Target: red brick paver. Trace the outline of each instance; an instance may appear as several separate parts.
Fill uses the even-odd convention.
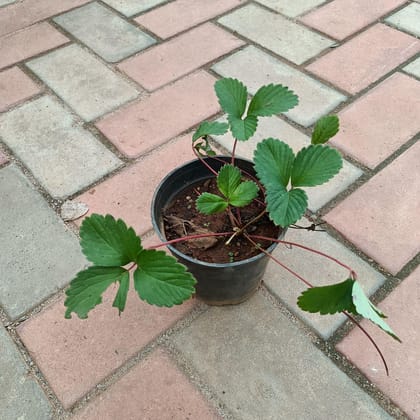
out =
[[[0,72],[0,112],[4,111],[10,107],[18,103],[35,95],[41,91],[38,85],[37,85],[17,67],[13,67],[13,68]]]
[[[310,26],[321,31],[334,38],[341,40],[366,26],[404,3],[405,0],[335,0],[304,16],[301,21]]]
[[[420,171],[420,141],[406,151],[393,162],[326,215],[325,219],[343,234],[353,243],[392,273],[395,274],[420,251],[420,196],[418,188],[418,179]],[[358,220],[352,224],[351,220]]]
[[[13,64],[29,58],[32,56],[48,50],[63,44],[69,41],[65,36],[60,33],[49,24],[47,23],[41,23],[23,30],[0,38],[0,68],[4,68]]]
[[[340,112],[340,132],[332,141],[332,143],[351,156],[370,168],[374,168],[420,131],[420,83],[412,78],[400,73],[396,73]]]
[[[123,419],[157,419],[161,420],[190,419],[210,420],[219,418],[195,388],[189,383],[187,378],[177,369],[166,353],[161,350],[157,350],[138,365],[115,384],[110,389],[95,400],[84,410],[74,417],[78,420],[114,420],[118,418]],[[116,400],[120,404],[115,404]]]
[[[246,2],[243,0],[177,0],[147,13],[134,20],[162,38],[167,38],[223,13]]]
[[[188,73],[230,51],[241,46],[245,43],[229,33],[217,27],[211,23],[207,23],[164,43],[152,48],[136,57],[127,60],[119,65],[119,68],[145,88],[149,90],[153,90]]]
[[[44,19],[67,10],[71,9],[86,3],[91,0],[26,0],[24,1],[19,1],[7,7],[0,9],[0,36],[9,33],[13,32],[31,25]]]
[[[355,94],[380,78],[415,54],[420,50],[420,40],[394,29],[388,27],[382,24],[377,24],[336,49],[307,66],[308,70],[348,92]]]
[[[109,214],[122,218],[141,235],[152,228],[150,216],[150,207],[154,189],[168,172],[181,164],[194,158],[191,146],[191,140],[192,134],[188,134],[165,146],[154,154],[148,156],[111,178],[81,195],[76,200],[87,204],[90,210],[87,216],[92,213]]]
[[[213,85],[216,79],[203,71],[199,71],[155,92],[149,97],[120,110],[98,122],[97,126],[115,145],[121,152],[130,157],[136,157],[163,143],[218,112],[219,108],[213,89]]]
[[[74,315],[70,321],[64,318],[65,309],[62,300],[52,305],[36,316],[20,325],[19,333],[25,345],[38,364],[46,378],[65,407],[69,407],[99,382],[139,351],[148,343],[186,314],[195,305],[193,300],[172,308],[157,308],[141,301],[132,288],[129,294],[125,311],[119,316],[112,304],[117,288],[110,287],[104,295],[103,304],[91,312],[87,320],[81,320]]]
[[[390,369],[390,377],[386,376],[382,363],[378,355],[366,347],[366,337],[356,328],[337,346],[338,350],[345,354],[364,374],[409,415],[413,419],[419,418],[420,408],[420,376],[416,373],[420,371],[420,359],[419,355],[420,341],[420,314],[419,310],[420,300],[420,266],[407,278],[378,306],[388,317],[387,321],[402,341],[402,345],[366,322],[362,323],[375,340],[383,352]]]

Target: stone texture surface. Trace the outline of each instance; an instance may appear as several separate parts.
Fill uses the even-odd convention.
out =
[[[406,7],[400,10],[386,19],[386,22],[391,24],[395,26],[399,29],[406,31],[416,36],[420,36],[420,4],[412,3]]]
[[[313,124],[320,117],[330,112],[337,106],[347,98],[336,91],[290,66],[285,64],[254,46],[249,46],[244,49],[235,53],[215,64],[212,69],[224,77],[235,77],[242,81],[249,89],[250,93],[255,94],[259,87],[265,84],[278,83],[287,86],[299,96],[299,104],[293,109],[284,114],[297,123],[306,127]]]
[[[354,38],[310,64],[307,69],[313,73],[327,80],[337,86],[353,94],[357,93],[371,84],[420,51],[420,40],[382,24],[377,24],[358,35]]]
[[[205,119],[218,112],[219,108],[213,89],[215,78],[204,71],[199,71],[155,92],[148,97],[108,116],[98,122],[97,126],[115,145],[121,152],[130,157],[136,157],[162,144]]]
[[[158,308],[141,301],[131,285],[125,310],[120,316],[112,304],[116,291],[112,285],[104,294],[103,303],[90,312],[87,320],[80,320],[74,314],[72,320],[64,319],[65,308],[62,300],[50,306],[41,313],[20,325],[18,331],[25,345],[36,361],[47,380],[64,406],[68,407],[145,346],[187,313],[195,305],[193,300],[172,308]]]
[[[403,68],[406,72],[410,73],[415,76],[419,78],[420,78],[420,58],[418,58],[405,67]]]
[[[237,155],[249,159],[253,158],[254,151],[258,143],[264,139],[270,137],[277,138],[284,141],[291,146],[295,153],[304,147],[310,144],[310,139],[305,135],[279,118],[261,118],[258,123],[257,133],[248,141],[239,143],[237,150]],[[340,172],[329,183],[313,188],[304,188],[308,195],[308,208],[313,211],[317,211],[319,209],[341,192],[343,191],[362,175],[362,171],[353,165],[344,160],[343,167]],[[233,137],[228,133],[222,136],[213,136],[215,140],[228,150],[232,152],[233,144]]]
[[[399,343],[374,326],[366,322],[361,323],[372,336],[383,352],[390,369],[390,377],[387,376],[381,361],[376,353],[372,351],[366,351],[367,342],[365,336],[359,333],[358,329],[354,329],[336,348],[344,354],[375,384],[413,419],[417,419],[420,412],[420,389],[419,376],[412,373],[420,371],[420,359],[417,354],[420,346],[420,334],[418,326],[420,322],[420,318],[418,309],[420,302],[420,266],[407,278],[382,302],[378,306],[388,317],[387,321],[403,342]]]
[[[420,142],[416,143],[394,161],[327,214],[324,218],[344,235],[349,240],[393,274],[395,274],[420,251],[420,220],[418,216],[420,212],[420,196],[418,192],[418,176],[420,169]],[[353,224],[348,221],[357,216],[357,223]]]
[[[0,151],[0,165],[3,165],[7,163],[8,162],[8,158],[5,154]]]
[[[188,134],[166,145],[153,155],[147,156],[130,167],[79,196],[76,200],[88,204],[91,213],[110,214],[123,219],[139,233],[143,234],[152,228],[150,213],[150,208],[154,190],[167,173],[184,162],[191,160],[195,157],[191,149],[191,140],[192,134]],[[81,223],[81,219],[77,223]]]
[[[41,195],[35,191],[20,171],[13,164],[0,169],[0,225],[8,228],[0,230],[0,243],[8,246],[3,246],[0,255],[0,265],[2,269],[2,280],[0,284],[0,303],[10,317],[15,319],[66,284],[86,263],[80,251],[77,238],[67,229],[59,218],[49,207]]]
[[[35,95],[41,91],[40,87],[35,83],[17,67],[13,67],[0,73],[0,112],[3,112],[10,107]]]
[[[327,0],[296,0],[292,1],[288,0],[258,0],[258,2],[278,12],[290,17],[295,17],[304,13],[305,12],[310,10],[315,7],[320,5]]]
[[[155,43],[155,39],[129,23],[97,2],[94,2],[87,5],[57,17],[53,20],[77,38],[103,58],[110,62],[117,62],[137,52],[146,48]]]
[[[220,23],[292,62],[300,64],[319,53],[333,44],[333,41],[289,20],[278,14],[273,13],[252,4],[249,4],[219,19]]]
[[[138,90],[121,77],[112,71],[96,58],[77,45],[70,45],[31,61],[26,65],[39,77],[85,120],[90,121],[116,108],[138,96]]]
[[[102,1],[126,16],[132,16],[138,13],[143,12],[151,8],[166,2],[168,0],[104,0]]]
[[[141,54],[127,60],[120,64],[119,68],[145,88],[149,90],[154,90],[194,70],[244,44],[244,42],[235,37],[230,33],[219,28],[211,23],[207,23],[196,28],[157,46]]]
[[[53,197],[62,198],[75,193],[118,167],[121,163],[118,158],[108,150],[89,132],[85,130],[65,108],[55,100],[48,96],[44,96],[0,116],[0,136],[3,140],[25,164],[39,181]]]
[[[328,339],[346,319],[342,314],[322,316],[303,311],[296,305],[297,299],[302,292],[307,289],[306,285],[283,268],[271,261],[264,277],[264,281],[268,288],[284,302],[288,308],[309,325],[324,339]],[[377,290],[383,283],[386,278],[325,232],[310,232],[302,230],[289,229],[286,235],[285,240],[309,247],[337,259],[354,270],[358,276],[358,280],[368,296]],[[315,286],[320,286],[342,282],[348,278],[349,271],[330,260],[295,246],[291,249],[283,245],[279,245],[273,253],[273,256]],[[302,226],[309,226],[310,222],[303,218],[298,224]]]
[[[219,418],[204,399],[183,374],[179,371],[166,353],[161,350],[157,350],[136,366],[106,392],[93,401],[87,408],[74,417],[78,420],[94,420],[98,419],[109,420],[114,420],[118,418],[131,419],[157,419],[161,420],[188,419],[213,420]],[[115,405],[117,400],[122,406]]]
[[[372,0],[368,1],[362,0],[334,0],[324,6],[309,13],[300,20],[310,26],[321,31],[334,38],[342,40],[380,18],[382,16],[390,12],[395,8],[403,4],[406,0]]]
[[[368,167],[374,168],[420,131],[420,89],[420,82],[404,74],[396,73],[347,107],[339,113],[340,123],[340,131],[332,141],[332,143]]]
[[[6,36],[0,37],[0,68],[6,67],[26,59],[30,57],[61,45],[69,41],[68,39],[49,24],[44,22]],[[1,12],[8,9],[0,9],[0,28],[2,27],[1,22]]]
[[[52,415],[50,407],[46,397],[42,390],[33,377],[28,373],[28,369],[25,364],[15,345],[4,328],[0,325],[0,349],[1,353],[0,362],[0,399],[1,417],[5,420],[11,419],[28,420],[44,420],[51,419]]]
[[[244,0],[176,0],[154,10],[142,15],[134,20],[138,23],[164,39],[174,35],[212,18],[244,3]]]
[[[24,1],[19,1],[7,7],[0,10],[0,36],[22,29],[42,20],[54,15],[81,5],[86,3],[90,0],[26,0]],[[48,40],[48,34],[39,35],[39,39],[43,39]]]
[[[240,305],[229,307],[213,307],[199,317],[188,327],[177,335],[174,340],[176,346],[204,380],[214,389],[217,395],[236,417],[246,420],[277,418],[280,412],[283,418],[296,419],[325,419],[329,418],[350,419],[358,418],[369,419],[391,419],[388,415],[322,353],[312,345],[304,335],[279,311],[258,293],[250,300]]]

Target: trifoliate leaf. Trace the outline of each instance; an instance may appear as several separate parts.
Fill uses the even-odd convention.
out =
[[[92,214],[91,216],[84,219],[80,229],[81,243],[82,250],[87,259],[96,265],[109,267],[112,266],[122,266],[134,261],[137,255],[142,249],[140,238],[137,236],[133,228],[128,228],[126,224],[120,219],[116,220],[113,216],[109,215],[104,216],[96,214]]]
[[[226,123],[218,122],[215,121],[213,122],[203,121],[193,135],[192,140],[193,142],[200,138],[204,136],[211,135],[222,135],[226,133],[229,127],[230,126]]]
[[[256,131],[258,124],[257,117],[249,115],[244,119],[239,118],[235,116],[230,116],[229,114],[228,119],[230,126],[231,131],[234,138],[241,141],[245,141],[252,137]]]
[[[342,167],[343,163],[341,156],[337,150],[325,145],[311,145],[300,150],[297,155],[293,163],[291,178],[291,182],[294,187],[307,187],[324,184],[339,172]]]
[[[205,192],[200,195],[196,201],[196,206],[198,210],[202,213],[208,215],[223,212],[228,206],[228,202],[223,198],[217,195]]]
[[[191,297],[195,291],[194,286],[197,283],[192,274],[186,271],[186,267],[178,262],[174,257],[167,255],[164,251],[150,250],[145,250],[139,254],[137,259],[138,267],[134,273],[134,279],[135,289],[141,299],[152,305],[169,307],[180,304]]]
[[[217,178],[217,185],[219,190],[225,197],[229,199],[241,182],[241,172],[239,168],[230,164],[226,164],[219,170]]]
[[[118,308],[120,313],[124,311],[128,293],[130,280],[128,273],[126,274],[128,275],[123,276],[120,281],[120,285],[112,306]]]
[[[270,85],[262,86],[251,100],[247,114],[257,116],[269,116],[290,110],[298,104],[298,97],[294,94],[295,93],[284,86],[271,84]]]
[[[286,227],[297,222],[303,215],[306,210],[308,201],[306,192],[300,189],[293,189],[288,191],[282,186],[269,186],[266,190],[266,195],[267,209],[270,218],[277,226]]]
[[[339,118],[335,115],[328,115],[330,116],[325,116],[319,119],[315,126],[312,134],[311,143],[314,144],[322,144],[326,142],[331,138],[336,135],[339,130]]]
[[[401,341],[395,334],[389,326],[382,319],[386,317],[379,309],[374,306],[366,296],[358,283],[355,281],[352,290],[352,296],[354,305],[357,313],[373,322],[374,323],[391,336],[398,341]]]
[[[89,311],[102,302],[102,293],[113,283],[118,281],[121,285],[113,305],[118,307],[121,312],[125,308],[126,290],[128,288],[129,276],[129,272],[125,269],[121,267],[100,267],[92,266],[78,273],[75,279],[72,280],[69,287],[66,291],[67,297],[64,304],[67,308],[65,315],[66,318],[71,318],[71,313],[74,312],[82,319],[86,318]]]
[[[257,198],[259,188],[258,188],[257,184],[252,181],[244,181],[234,191],[229,198],[229,204],[236,207],[243,207],[251,203],[253,199]]]
[[[217,81],[214,86],[217,97],[218,97],[219,103],[224,112],[230,116],[235,117],[239,119],[243,116],[246,108],[247,98],[247,90],[245,86],[239,81],[235,79],[229,78],[224,78]]]
[[[299,296],[297,303],[302,310],[313,313],[318,312],[323,315],[328,314],[333,314],[344,311],[355,313],[357,313],[353,304],[352,292],[354,280],[348,279],[343,282],[336,284],[326,286],[309,288]]]
[[[271,138],[267,138],[259,143],[254,153],[254,161],[255,167],[258,177],[264,186],[273,185],[278,185],[286,188],[289,183],[293,162],[295,157],[291,148],[285,143],[277,139]]]

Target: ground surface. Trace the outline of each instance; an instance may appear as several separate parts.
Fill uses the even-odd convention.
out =
[[[419,262],[420,240],[420,54],[420,1],[397,0],[174,0],[0,0],[0,409],[2,420],[64,418],[87,419],[371,419],[404,418],[420,419],[420,273]],[[262,121],[255,141],[243,144],[239,154],[250,157],[256,140],[272,136],[289,141],[295,149],[306,143],[316,118],[334,112],[340,116],[342,130],[333,143],[347,159],[343,171],[330,185],[310,194],[309,214],[325,222],[326,233],[291,231],[287,237],[334,255],[353,267],[370,295],[389,316],[388,322],[403,340],[401,345],[366,324],[381,346],[390,366],[389,378],[368,342],[340,316],[324,318],[301,313],[294,304],[302,286],[277,266],[269,265],[263,286],[249,302],[231,308],[208,307],[196,298],[172,310],[146,306],[131,292],[126,310],[120,318],[111,305],[115,290],[111,288],[87,320],[64,320],[64,289],[76,272],[87,264],[79,249],[77,234],[80,222],[63,222],[60,206],[68,199],[88,205],[89,211],[123,217],[150,243],[157,241],[151,230],[149,207],[154,188],[168,170],[193,157],[190,148],[191,133],[202,120],[223,118],[212,90],[216,79],[223,76],[238,77],[254,92],[263,83],[283,83],[300,95],[300,105],[285,115]],[[279,246],[274,254],[315,284],[341,281],[346,273],[313,255]],[[227,136],[213,139],[222,151],[233,145]]]

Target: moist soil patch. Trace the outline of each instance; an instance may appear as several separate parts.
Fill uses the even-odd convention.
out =
[[[195,204],[197,198],[203,191],[219,195],[215,177],[185,188],[178,194],[167,208],[163,210],[164,226],[166,238],[170,240],[190,235],[228,232],[232,232],[232,227],[227,212],[210,215],[204,215],[197,210]],[[209,237],[183,241],[172,245],[182,253],[195,259],[211,263],[229,263],[243,260],[257,255],[262,252],[247,240],[243,235],[237,235],[228,246],[226,242],[229,236]],[[274,238],[279,237],[280,229],[271,222],[266,214],[247,228],[247,234],[259,235]],[[247,206],[239,209],[242,227],[260,214],[264,208],[264,198],[260,195],[258,199]],[[264,249],[268,248],[273,242],[258,240],[257,243]],[[235,215],[237,215],[236,209],[232,209]]]

